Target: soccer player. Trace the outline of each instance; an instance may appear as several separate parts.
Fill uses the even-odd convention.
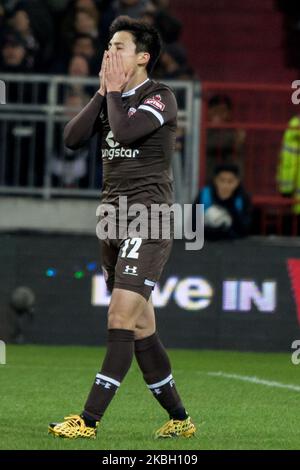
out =
[[[150,209],[151,204],[173,203],[172,173],[170,163],[175,141],[177,106],[174,94],[167,86],[153,81],[148,77],[160,54],[161,44],[159,35],[153,27],[127,17],[119,17],[111,24],[109,48],[104,55],[100,73],[100,88],[85,108],[66,125],[64,138],[67,147],[77,149],[98,132],[102,135],[103,187],[101,203],[112,204],[118,210],[119,196],[126,196],[128,205],[139,203]],[[151,298],[151,292],[160,276],[171,250],[172,238],[110,238],[100,241],[102,254],[102,266],[107,285],[112,294],[108,312],[108,342],[106,354],[100,371],[97,375],[81,415],[67,416],[63,422],[50,424],[49,433],[66,438],[95,438],[100,421],[129,369],[134,355],[149,389],[160,404],[169,414],[169,421],[156,432],[156,438],[187,437],[194,435],[196,429],[186,411],[176,388],[169,359],[156,331],[155,316]]]

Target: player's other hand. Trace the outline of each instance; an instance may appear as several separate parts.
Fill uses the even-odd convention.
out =
[[[107,92],[117,91],[122,92],[132,77],[134,73],[133,69],[127,72],[125,72],[123,63],[121,55],[117,52],[110,51],[108,53],[108,58],[106,62],[105,77],[105,81]]]
[[[106,88],[105,78],[106,72],[106,68],[108,53],[109,52],[105,51],[103,57],[100,71],[99,73],[100,87],[98,91],[98,92],[100,95],[105,96],[107,91]]]

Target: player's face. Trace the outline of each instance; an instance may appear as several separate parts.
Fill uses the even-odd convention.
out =
[[[222,171],[224,172],[220,172],[215,178],[214,181],[216,188],[218,196],[222,199],[227,199],[231,197],[238,186],[240,181],[238,177],[234,174],[230,172],[226,171]]]
[[[138,66],[145,63],[145,56],[150,54],[144,53],[136,53],[136,44],[134,43],[133,36],[130,32],[124,31],[120,31],[115,33],[110,42],[108,48],[114,52],[118,51],[122,58],[125,72],[128,72],[133,69],[137,70]]]

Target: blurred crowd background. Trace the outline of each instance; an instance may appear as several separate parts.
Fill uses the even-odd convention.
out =
[[[0,5],[1,56],[0,70],[4,72],[65,74],[72,76],[90,76],[98,73],[101,64],[102,56],[108,42],[109,27],[114,18],[120,15],[125,15],[142,20],[155,26],[160,32],[164,45],[164,49],[154,74],[155,78],[182,79],[191,79],[195,77],[192,67],[188,64],[186,52],[180,40],[182,29],[182,23],[169,12],[169,0],[47,0],[43,1],[35,0],[1,0]]]
[[[300,114],[291,99],[291,85],[300,68],[300,3],[271,0],[244,2],[236,0],[0,0],[0,70],[6,85],[7,105],[0,108],[0,189],[5,194],[41,195],[46,198],[56,195],[98,197],[101,186],[102,171],[96,138],[79,150],[73,151],[63,146],[63,127],[89,100],[97,89],[100,66],[109,38],[109,26],[118,15],[126,15],[154,25],[160,32],[163,42],[163,51],[152,75],[154,79],[166,81],[174,90],[179,107],[176,149],[173,164],[176,198],[181,203],[203,202],[207,211],[206,224],[212,223],[212,238],[216,237],[215,224],[222,225],[221,237],[228,237],[228,225],[239,227],[229,237],[243,236],[248,233],[298,235],[300,230]]]

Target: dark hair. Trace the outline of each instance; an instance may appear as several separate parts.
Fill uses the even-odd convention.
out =
[[[230,110],[232,109],[232,102],[230,98],[227,95],[223,94],[216,94],[218,95],[214,95],[209,99],[208,104],[208,106],[209,108],[223,104]]]
[[[126,31],[130,32],[133,36],[134,43],[136,44],[136,52],[147,52],[150,54],[150,58],[146,68],[148,72],[152,71],[159,57],[161,52],[162,44],[160,36],[157,30],[153,27],[147,24],[137,20],[135,20],[127,16],[120,16],[115,19],[111,25],[109,30],[111,39],[113,35],[117,32],[122,31]]]
[[[224,163],[216,166],[214,170],[214,176],[216,176],[220,174],[222,172],[229,172],[233,174],[238,178],[240,177],[240,171],[238,165],[237,165],[233,163]]]

